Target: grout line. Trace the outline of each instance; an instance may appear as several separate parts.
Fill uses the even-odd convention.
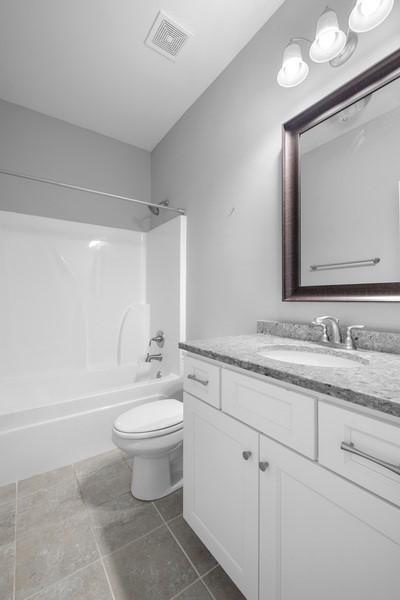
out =
[[[153,501],[153,505],[160,516],[171,535],[187,559],[189,563],[193,569],[197,577],[190,585],[183,589],[179,591],[179,593],[172,598],[177,598],[185,590],[192,585],[201,579],[201,575],[188,554],[183,547],[173,532],[168,523],[176,518],[183,516],[179,515],[176,517],[167,521],[163,516],[154,502]],[[203,583],[210,594],[212,599],[215,600],[214,596],[209,592],[208,588],[204,582]]]
[[[15,600],[16,596],[16,581],[17,559],[17,517],[18,495],[18,481],[16,481],[15,498],[15,526],[14,531],[15,535],[14,544],[14,565],[13,588],[13,600]]]
[[[214,567],[204,574],[201,578],[201,580],[206,589],[210,595],[212,599],[212,600],[216,600],[215,596],[214,595],[211,590],[207,584],[205,580],[205,577],[214,570],[220,566],[218,562]]]
[[[128,546],[140,540],[141,540],[151,534],[164,527],[166,525],[163,523],[157,526],[157,527],[134,539],[128,542],[122,546],[111,552],[107,553],[102,556],[102,558],[108,558],[117,552],[124,549]]]
[[[190,557],[179,541],[174,533],[170,527],[168,523],[163,516],[157,507],[155,503],[153,503],[153,504],[155,508],[156,509],[168,530],[179,547],[186,557],[198,578],[202,577],[201,576],[198,570],[194,564]],[[177,515],[180,516],[182,515]]]
[[[181,550],[184,554],[197,575],[199,580],[200,579],[210,595],[212,600],[216,600],[214,595],[209,588],[206,583],[203,579],[206,575],[220,565],[218,563],[208,571],[202,575],[200,573],[187,553],[179,541],[170,527],[169,522],[173,521],[175,518],[182,517],[182,514],[181,514],[174,518],[167,521],[163,516],[154,502],[153,504],[170,533]],[[180,593],[183,591],[182,589]]]
[[[179,591],[179,592],[169,599],[170,600],[174,600],[179,599],[179,596],[198,582],[202,580],[199,578],[197,578],[187,586]]]
[[[220,567],[219,563],[216,564],[208,570],[202,575],[201,574],[201,579],[205,578],[207,576],[213,571],[217,568]]]
[[[99,557],[100,561],[110,591],[112,600],[115,600],[115,598],[110,579],[109,578],[108,573],[106,569],[101,551],[95,534],[92,526],[92,522],[91,517],[88,513],[89,527],[89,528],[92,534],[96,547]]]
[[[73,469],[74,475],[77,482],[78,487],[84,508],[87,515],[88,522],[90,531],[93,537],[102,568],[108,585],[112,600],[116,600],[114,594],[108,574],[105,566],[100,548],[94,531],[92,525],[92,520],[91,515],[87,506],[83,498],[82,492],[81,485],[76,472],[74,468]]]
[[[30,600],[34,598],[39,594],[46,590],[56,586],[60,583],[69,579],[70,578],[83,571],[87,568],[95,564],[101,560],[97,557],[96,560],[92,561],[84,566],[77,569],[71,573],[61,578],[47,586],[44,587],[30,595],[22,599],[25,600]]]

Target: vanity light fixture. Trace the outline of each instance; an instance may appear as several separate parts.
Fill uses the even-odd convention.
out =
[[[317,25],[316,36],[310,48],[310,57],[314,62],[321,63],[328,62],[338,56],[343,51],[346,44],[346,35],[343,31],[339,29],[338,21],[336,13],[332,9],[328,9],[319,17]]]
[[[282,66],[278,74],[277,79],[278,83],[283,87],[293,87],[303,82],[307,76],[309,71],[309,68],[307,64],[303,59],[301,49],[299,44],[293,41],[291,41],[287,46],[284,51]]]
[[[295,87],[305,80],[309,71],[309,67],[303,59],[300,43],[305,43],[310,46],[309,55],[312,61],[318,63],[328,63],[333,67],[339,67],[349,60],[356,50],[358,39],[357,33],[367,32],[381,24],[389,15],[394,5],[394,0],[356,0],[356,3],[349,17],[349,27],[347,34],[340,29],[336,12],[328,7],[320,16],[317,23],[316,34],[314,41],[301,37],[292,37],[284,51],[282,65],[277,77],[278,84],[283,87]]]
[[[394,6],[394,0],[357,0],[356,4],[351,13],[349,19],[349,26],[354,32],[359,33],[368,32],[381,24],[388,17]]]

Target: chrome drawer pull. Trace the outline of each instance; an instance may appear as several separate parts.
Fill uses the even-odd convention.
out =
[[[353,443],[347,443],[343,441],[341,444],[340,448],[344,451],[351,453],[364,458],[391,471],[400,476],[400,465],[396,465],[385,461],[368,454],[356,448]]]
[[[188,376],[187,374],[187,378],[201,384],[202,385],[207,386],[209,382],[208,380],[200,379],[196,377],[197,376],[193,374],[189,374]]]

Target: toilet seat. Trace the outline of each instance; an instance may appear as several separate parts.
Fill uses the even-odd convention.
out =
[[[183,428],[183,404],[175,399],[168,398],[145,403],[130,410],[125,412],[117,418],[114,424],[114,430],[117,435],[123,438],[130,439],[140,439],[164,436],[179,430]]]

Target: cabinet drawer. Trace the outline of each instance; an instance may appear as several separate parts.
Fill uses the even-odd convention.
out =
[[[226,370],[222,370],[222,410],[258,430],[305,455],[314,459],[316,455],[316,400],[309,396],[289,390],[274,384]]]
[[[220,408],[220,368],[216,366],[194,358],[186,356],[184,360],[184,391],[185,391],[201,399],[216,408]]]
[[[395,425],[390,424],[334,406],[320,402],[319,407],[319,460],[321,464],[393,503],[400,506],[400,475],[389,470],[388,466],[393,465],[400,469],[400,428]],[[368,456],[359,456],[351,451],[361,451]],[[373,461],[389,463],[386,467]]]

